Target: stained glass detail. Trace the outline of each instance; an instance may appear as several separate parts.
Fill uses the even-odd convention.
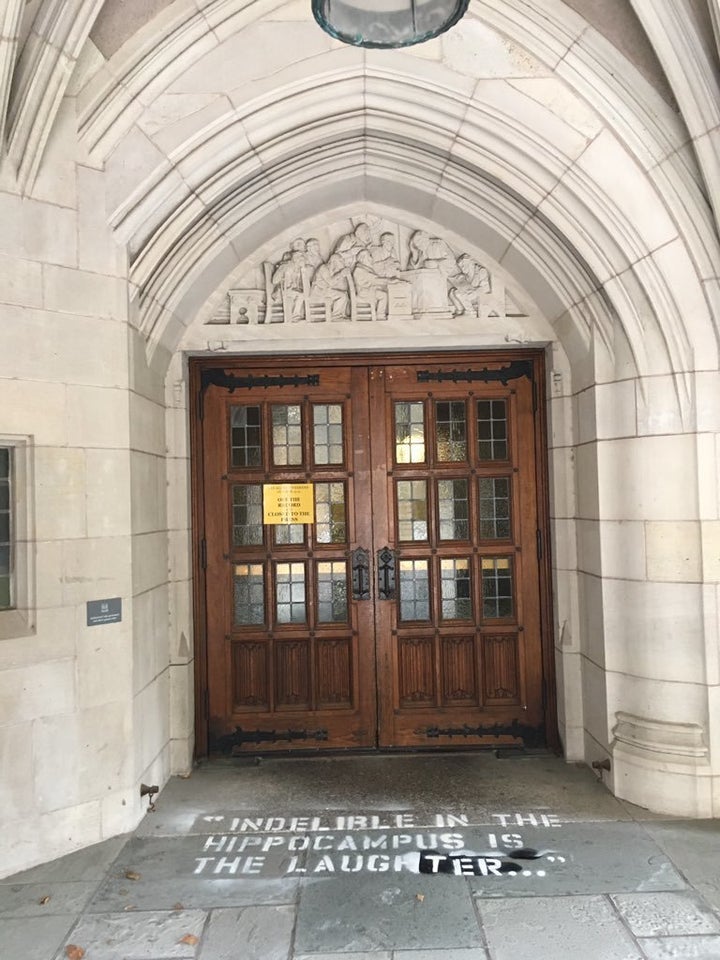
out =
[[[234,569],[234,622],[235,626],[265,624],[264,571],[262,564],[235,564]]]
[[[469,520],[468,483],[466,479],[438,480],[439,539],[444,541],[451,540],[469,540]]]
[[[510,478],[488,477],[479,480],[480,528],[480,538],[485,539],[508,539],[511,535],[510,512]]]
[[[347,622],[348,616],[347,593],[347,566],[345,561],[320,561],[317,565],[318,613],[318,621],[323,623],[332,622]]]
[[[232,406],[231,411],[231,463],[233,468],[262,466],[262,431],[261,410],[260,406]]]
[[[507,557],[501,558],[482,558],[482,578],[483,618],[488,619],[507,618],[513,616],[513,592],[511,559]]]
[[[467,460],[467,436],[466,407],[464,401],[437,401],[435,405],[437,458],[441,462],[458,462]]]
[[[232,486],[233,539],[233,546],[261,545],[263,541],[263,515],[262,486],[253,484],[237,484]]]
[[[278,623],[305,623],[307,618],[306,607],[306,583],[305,564],[300,562],[292,563],[276,563],[276,617]]]
[[[11,449],[0,447],[0,609],[6,609],[12,607],[12,567],[11,478]]]
[[[344,543],[347,539],[346,508],[345,503],[345,487],[343,482],[315,483],[315,538],[317,543]]]
[[[427,560],[399,560],[399,571],[400,619],[404,621],[428,621],[430,616],[429,583],[429,564]]]
[[[507,423],[506,400],[479,400],[477,404],[477,420],[478,456],[481,461],[508,460]]]
[[[273,464],[277,466],[294,466],[301,465],[303,461],[302,440],[302,414],[300,405],[272,405],[272,424]]]
[[[342,464],[344,460],[343,443],[343,409],[341,404],[314,404],[313,408],[314,446],[314,461],[316,465]]]
[[[304,524],[278,524],[273,527],[276,545],[284,545],[303,544],[305,539]]]
[[[398,538],[402,541],[424,541],[428,539],[427,511],[427,484],[425,480],[397,481],[396,488],[398,526]]]
[[[424,406],[422,402],[395,402],[395,459],[398,464],[415,463],[421,463],[425,461],[425,423]]]
[[[443,620],[472,620],[472,605],[470,559],[462,558],[441,560],[440,568],[441,582],[441,615]]]

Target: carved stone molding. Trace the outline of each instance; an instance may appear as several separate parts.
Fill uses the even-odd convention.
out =
[[[620,711],[616,713],[616,725],[613,730],[614,746],[628,749],[634,753],[663,760],[669,763],[703,765],[709,763],[709,749],[705,741],[704,729],[701,725],[693,723],[676,723],[654,720],[637,716]]]
[[[469,253],[453,249],[448,242],[421,229],[414,230],[375,216],[351,220],[320,231],[318,236],[297,239],[246,275],[247,285],[228,291],[226,305],[207,322],[212,325],[252,325],[304,323],[351,323],[463,318],[479,321],[486,319],[503,320],[507,315],[505,283]]]

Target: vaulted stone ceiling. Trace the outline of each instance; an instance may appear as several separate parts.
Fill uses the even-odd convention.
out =
[[[311,19],[308,0],[153,0],[7,0],[0,35],[0,103],[4,146],[3,180],[31,195],[59,122],[71,123],[88,162],[107,171],[107,220],[127,254],[138,324],[150,342],[172,349],[198,308],[254,248],[293,224],[353,202],[384,204],[473,235],[489,254],[518,276],[549,318],[560,322],[569,305],[575,308],[574,330],[582,338],[592,329],[609,339],[607,309],[620,313],[638,367],[647,370],[663,356],[669,369],[689,369],[691,349],[716,350],[706,310],[682,312],[669,290],[683,286],[693,302],[715,303],[718,254],[716,214],[720,207],[720,95],[713,28],[719,23],[720,0],[473,0],[467,17],[447,36],[407,51],[361,51],[326,38]],[[659,321],[654,334],[640,303]]]

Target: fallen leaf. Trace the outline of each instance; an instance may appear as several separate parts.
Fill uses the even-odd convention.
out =
[[[85,950],[77,945],[70,944],[65,947],[65,954],[68,960],[81,960],[85,955]]]
[[[138,873],[132,870],[127,870],[124,875],[126,879],[133,881],[137,881],[141,879],[141,874]]]
[[[187,934],[179,940],[179,943],[193,946],[198,944],[199,938],[192,934]]]
[[[417,893],[415,896],[416,900],[420,902],[423,902],[425,898],[425,894]]]
[[[129,912],[134,911],[138,908],[134,905],[127,905],[123,908],[125,912]]]
[[[184,910],[184,906],[183,904],[178,902],[173,905],[173,911],[177,911]]]
[[[51,898],[49,897],[51,896],[45,896],[40,899],[39,904],[41,905],[45,905],[49,903]]]

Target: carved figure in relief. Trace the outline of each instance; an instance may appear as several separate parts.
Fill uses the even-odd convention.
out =
[[[492,292],[489,271],[466,253],[460,256],[457,261],[458,272],[453,276],[449,277],[449,298],[454,308],[455,316],[477,313],[478,296]]]
[[[347,234],[339,239],[334,249],[333,253],[341,256],[346,266],[352,269],[357,261],[360,252],[367,249],[371,245],[372,239],[371,231],[367,223],[360,222],[351,233]]]
[[[319,241],[315,238],[309,238],[305,243],[305,261],[307,266],[311,268],[312,274],[322,264],[325,262],[320,250],[320,246]]]
[[[375,271],[379,276],[383,276],[389,278],[396,278],[400,270],[400,265],[397,255],[394,235],[389,232],[385,232],[380,235],[379,242],[368,248],[371,255]]]
[[[388,281],[398,276],[398,261],[390,257],[375,261],[372,253],[369,249],[360,252],[352,276],[358,301],[371,304],[371,311],[377,319],[386,319],[388,310]]]
[[[408,265],[410,269],[437,269],[446,277],[456,274],[458,267],[456,260],[448,244],[440,238],[431,237],[424,231],[416,231],[409,240],[410,257]]]
[[[322,301],[329,305],[331,319],[345,319],[348,315],[350,270],[346,265],[342,255],[336,253],[331,255],[326,264],[321,264],[317,269],[312,279],[310,290],[310,301]]]
[[[282,303],[284,316],[286,321],[297,321],[302,319],[304,314],[303,271],[306,265],[305,240],[299,239],[294,241],[272,273],[271,280],[273,301]]]

